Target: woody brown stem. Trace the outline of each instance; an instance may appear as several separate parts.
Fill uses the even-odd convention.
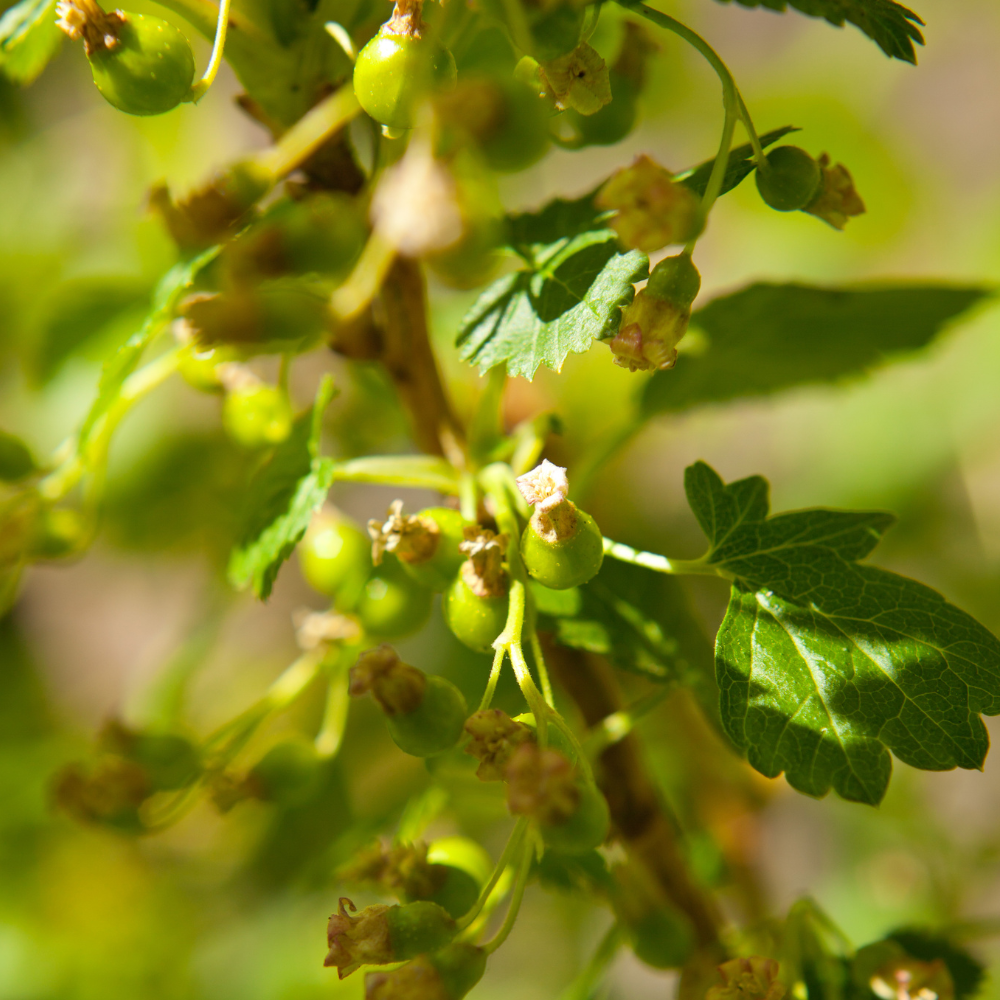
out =
[[[428,336],[426,287],[420,265],[415,261],[397,256],[379,293],[377,314],[382,330],[382,349],[379,355],[411,417],[415,442],[422,451],[452,458],[450,444],[461,444],[464,434],[446,396]]]
[[[607,799],[615,829],[629,854],[656,882],[667,898],[690,919],[700,944],[707,949],[721,951],[719,936],[723,920],[714,900],[694,881],[681,854],[675,831],[643,762],[641,745],[636,735],[632,733],[605,749],[600,756],[598,783]],[[545,641],[546,658],[580,711],[588,726],[593,726],[625,706],[619,688],[610,668],[603,659]]]

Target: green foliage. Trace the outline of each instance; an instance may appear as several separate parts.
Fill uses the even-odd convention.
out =
[[[752,146],[748,143],[733,149],[729,154],[720,194],[727,193],[739,185],[755,168]],[[714,158],[678,175],[675,179],[700,196],[704,195],[715,162]],[[763,134],[759,138],[762,148],[767,148],[788,134],[799,130],[793,126],[785,126]]]
[[[931,770],[981,767],[989,742],[980,714],[1000,714],[1000,643],[990,632],[928,587],[888,571],[857,563],[870,553],[895,518],[885,513],[812,509],[770,516],[766,480],[754,476],[727,485],[703,462],[686,471],[685,485],[691,507],[711,544],[704,562],[732,580],[732,597],[717,638],[716,661],[723,727],[754,767],[770,777],[784,771],[791,786],[818,797],[833,788],[844,798],[871,803],[882,800],[891,772],[889,750],[910,766]]]
[[[541,364],[559,371],[569,354],[588,351],[594,340],[611,335],[617,330],[622,308],[634,299],[633,284],[648,275],[648,257],[639,251],[619,252],[616,236],[611,230],[598,229],[534,249],[526,268],[498,280],[482,295],[462,323],[457,341],[461,357],[485,371],[504,363],[508,374],[532,378]]]
[[[926,346],[949,323],[991,294],[986,288],[933,284],[864,289],[817,288],[798,284],[782,285],[759,283],[713,300],[695,312],[691,322],[707,339],[706,349],[681,355],[673,371],[656,373],[643,391],[642,406],[643,413],[675,412],[707,403],[767,394],[797,385],[836,379],[862,372],[896,354]]]
[[[31,451],[25,443],[15,436],[0,430],[0,481],[13,482],[24,478],[37,470],[37,465]]]
[[[0,18],[0,72],[12,81],[24,85],[31,83],[43,70],[58,50],[63,36],[55,25],[56,0],[22,0],[6,10]]]
[[[916,58],[914,44],[924,45],[924,38],[918,27],[924,23],[913,11],[893,0],[735,0],[741,5],[747,7],[761,7],[782,12],[789,6],[809,16],[824,18],[833,25],[842,27],[846,21],[856,26],[879,45],[886,55],[915,64]]]
[[[246,507],[248,519],[240,542],[233,551],[229,565],[229,579],[238,590],[251,587],[259,598],[266,599],[270,594],[278,572],[304,534],[315,511],[321,507],[333,480],[335,466],[332,460],[318,455],[323,412],[333,396],[333,380],[327,379],[321,383],[313,407],[297,419],[290,436],[277,447],[250,485]]]
[[[901,928],[890,933],[886,940],[896,943],[909,955],[922,961],[929,962],[938,959],[942,960],[950,973],[955,989],[955,1000],[967,1000],[977,995],[984,983],[986,972],[984,965],[963,948],[944,935],[919,928]]]

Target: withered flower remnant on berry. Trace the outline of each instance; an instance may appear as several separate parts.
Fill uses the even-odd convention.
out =
[[[576,769],[564,754],[551,748],[542,750],[533,742],[516,747],[503,773],[508,784],[507,791],[508,807],[512,813],[531,817],[544,825],[564,824],[576,811],[580,798]]]
[[[386,964],[394,959],[388,918],[389,906],[382,904],[371,905],[358,912],[354,903],[346,897],[340,897],[338,911],[330,916],[327,929],[328,953],[324,961],[324,966],[338,968],[339,978],[343,979],[365,964]]]
[[[385,552],[393,553],[404,562],[421,563],[432,557],[437,547],[440,536],[440,528],[432,518],[416,515],[403,514],[403,500],[396,499],[389,507],[385,522],[369,519],[368,530],[372,540],[372,560],[375,565],[380,565]]]
[[[843,230],[851,217],[858,216],[866,212],[865,204],[855,189],[852,176],[843,164],[831,165],[829,154],[823,153],[818,161],[822,174],[821,185],[818,196],[803,210],[822,219],[838,230]]]
[[[501,780],[512,755],[519,746],[528,742],[534,742],[534,732],[530,727],[511,718],[500,709],[484,709],[475,713],[466,720],[464,728],[470,737],[464,751],[480,761],[476,772],[478,779],[486,781]]]
[[[706,992],[706,1000],[781,1000],[785,992],[785,987],[779,977],[779,963],[774,959],[758,956],[738,958],[722,963],[718,968],[723,984],[713,986]]]
[[[468,526],[463,531],[464,540],[459,544],[459,550],[467,557],[460,570],[463,579],[473,594],[479,597],[492,597],[503,596],[507,591],[507,576],[503,566],[508,540],[507,534],[497,534],[491,530],[477,526]]]
[[[356,697],[371,692],[381,709],[388,715],[403,715],[414,711],[422,702],[427,684],[427,677],[418,669],[402,662],[395,650],[387,643],[361,654],[357,662],[350,670],[349,690],[351,695]]]

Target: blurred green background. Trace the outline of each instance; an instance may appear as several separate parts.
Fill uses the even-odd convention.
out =
[[[209,617],[209,649],[188,695],[187,723],[200,733],[249,704],[295,655],[291,611],[321,605],[289,563],[269,604],[224,594],[220,581],[243,465],[218,433],[218,402],[175,381],[138,407],[113,447],[108,513],[95,550],[72,566],[33,568],[17,609],[0,626],[0,1000],[306,1000],[363,995],[360,975],[340,983],[323,965],[325,919],[337,903],[336,866],[376,833],[391,833],[407,797],[430,781],[421,763],[395,750],[370,704],[354,705],[343,751],[315,802],[294,809],[246,803],[222,818],[205,805],[165,834],[138,840],[76,824],[51,809],[48,782],[60,764],[85,752],[97,727],[111,714],[142,723],[159,678]],[[703,33],[731,65],[760,131],[791,123],[804,129],[796,142],[848,164],[869,211],[840,235],[806,214],[777,215],[764,207],[750,182],[720,201],[696,257],[704,279],[702,300],[756,278],[837,283],[928,277],[990,284],[1000,272],[1000,12],[995,0],[918,0],[928,43],[916,68],[887,59],[855,29],[702,0],[671,0],[661,6]],[[901,516],[875,561],[929,583],[1000,631],[1000,310],[987,304],[920,356],[905,358],[862,379],[654,421],[602,469],[588,505],[607,534],[678,556],[697,555],[698,535],[680,490],[683,466],[703,457],[728,480],[757,472],[771,479],[774,509],[817,504],[891,508]],[[43,456],[73,429],[91,400],[102,356],[132,330],[152,283],[172,260],[169,242],[144,207],[145,191],[160,178],[181,190],[266,138],[233,104],[236,82],[224,75],[203,102],[151,120],[129,119],[102,102],[78,48],[66,46],[47,73],[23,93],[0,81],[0,427],[23,436]],[[1000,919],[1000,772],[990,759],[984,772],[922,774],[898,764],[882,808],[805,799],[779,781],[741,777],[755,795],[705,821],[718,841],[745,856],[774,912],[811,892],[859,945],[902,923]],[[509,209],[582,192],[640,151],[679,171],[715,150],[721,114],[717,80],[681,41],[663,35],[639,130],[618,147],[552,155],[501,185]],[[555,998],[589,954],[610,919],[603,910],[534,887],[509,943],[497,954],[475,998]],[[623,422],[643,378],[614,367],[601,345],[554,373],[509,385],[508,420],[555,408],[567,426],[553,453],[573,465]],[[329,443],[335,454],[405,449],[406,423],[378,372],[322,353],[296,361],[291,387],[305,406],[320,371],[333,371],[343,392],[329,412]],[[444,780],[453,796],[429,833],[466,832],[498,854],[508,824],[498,795],[459,774]],[[643,722],[650,763],[672,801],[682,798],[700,747],[680,723],[684,706],[669,704]],[[447,673],[477,698],[489,664],[459,650],[436,617],[423,633],[400,647],[413,663]],[[478,382],[451,347],[457,322],[473,296],[432,288],[439,357],[461,408],[472,406]],[[638,1000],[668,995],[674,980],[623,955],[612,968],[611,997]],[[314,732],[322,705],[318,693],[256,738],[254,753],[288,729]],[[356,488],[336,490],[335,501],[361,520],[380,515],[394,493]],[[709,633],[720,620],[726,594],[708,583],[690,592]],[[607,11],[595,44],[613,47],[617,14]],[[1000,948],[985,934],[972,945],[986,960],[1000,960]]]

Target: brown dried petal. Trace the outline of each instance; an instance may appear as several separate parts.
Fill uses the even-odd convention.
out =
[[[403,500],[395,500],[389,507],[385,523],[373,519],[368,522],[368,530],[373,542],[372,557],[375,565],[380,565],[385,551],[393,553],[402,561],[414,564],[421,563],[432,557],[437,547],[441,531],[433,519],[419,515],[403,515]]]
[[[781,1000],[785,990],[784,985],[778,977],[779,965],[774,959],[758,956],[753,956],[748,958],[737,958],[722,964],[718,968],[724,984],[711,987],[706,994],[706,1000]]]
[[[393,971],[368,973],[365,978],[365,1000],[452,1000],[438,971],[425,956],[421,956]]]
[[[355,697],[371,692],[380,707],[389,715],[406,714],[416,709],[422,701],[426,687],[426,677],[420,670],[402,662],[393,648],[387,644],[383,644],[362,654],[349,673],[349,693]]]
[[[687,330],[691,312],[663,299],[652,296],[643,289],[623,312],[620,331],[609,345],[615,357],[615,363],[632,371],[657,369],[664,370],[674,367],[677,356],[676,346]]]
[[[507,592],[507,577],[502,565],[509,538],[506,534],[497,534],[488,529],[477,526],[468,526],[463,529],[464,540],[459,545],[459,550],[468,557],[461,567],[461,572],[463,579],[472,592],[481,597],[502,596]]]
[[[609,72],[603,59],[588,43],[582,42],[572,52],[541,64],[540,70],[542,78],[560,110],[571,108],[584,115],[592,115],[612,101]]]
[[[671,173],[644,154],[636,158],[633,164],[616,172],[604,185],[594,201],[598,208],[617,211],[610,224],[626,247],[652,252],[670,244],[685,243],[696,234],[699,222],[699,202],[697,196],[685,186],[673,182]]]
[[[340,897],[338,911],[329,917],[327,933],[329,951],[324,961],[324,967],[336,966],[341,980],[365,964],[384,964],[392,961],[392,947],[387,912],[391,907],[381,904],[368,906],[355,916],[356,908],[351,899]]]
[[[500,709],[486,709],[475,713],[466,720],[465,729],[471,738],[464,751],[480,761],[476,774],[483,781],[501,780],[512,755],[521,744],[534,741],[534,732],[530,727],[512,719]]]
[[[822,172],[822,184],[819,195],[806,207],[805,211],[822,219],[838,230],[843,230],[849,218],[866,213],[866,207],[854,187],[853,180],[846,167],[841,164],[831,167],[829,154],[823,153],[818,161]]]

